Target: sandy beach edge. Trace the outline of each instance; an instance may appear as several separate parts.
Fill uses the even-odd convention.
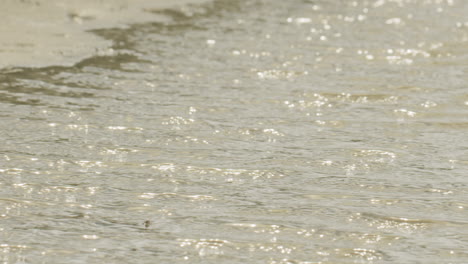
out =
[[[86,58],[99,54],[108,54],[112,43],[88,31],[95,29],[126,27],[131,24],[163,21],[168,18],[150,12],[155,10],[181,8],[190,4],[203,4],[210,0],[107,0],[103,1],[87,0],[26,0],[22,1],[12,0],[4,0],[0,9],[0,16],[3,20],[0,24],[0,69],[24,67],[70,66]]]

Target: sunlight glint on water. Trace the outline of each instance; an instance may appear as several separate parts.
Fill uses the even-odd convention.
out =
[[[468,259],[468,181],[465,176],[467,169],[468,89],[467,84],[468,4],[463,1],[259,1],[218,1],[202,6],[190,6],[180,12],[161,12],[174,18],[172,23],[139,24],[126,29],[98,30],[96,34],[116,42],[113,55],[89,58],[72,67],[6,70],[0,77],[0,124],[3,143],[0,150],[0,171],[2,194],[0,198],[0,259],[5,263],[246,263],[461,263]]]

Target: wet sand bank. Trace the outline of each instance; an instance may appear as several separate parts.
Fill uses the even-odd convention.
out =
[[[209,0],[156,0],[150,1],[146,0],[108,0],[104,1],[82,0],[25,0],[21,1],[11,0],[4,0],[0,12],[2,19],[0,26],[0,68],[21,67],[41,67],[55,65],[71,65],[85,58],[98,54],[105,54],[109,52],[109,48],[112,44],[110,41],[103,39],[88,31],[95,29],[125,27],[130,24],[157,21],[164,21],[165,17],[154,13],[152,11],[171,8],[182,8],[190,4],[200,4]]]

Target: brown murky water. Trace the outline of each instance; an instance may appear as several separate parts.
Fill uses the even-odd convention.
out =
[[[0,76],[0,124],[2,144],[0,148],[0,258],[3,263],[434,263],[466,263],[468,259],[468,35],[468,2],[455,0],[345,1],[268,1],[246,0],[242,1],[216,1],[212,4],[188,8],[181,12],[165,12],[174,22],[135,25],[127,29],[103,29],[94,33],[115,43],[112,53],[82,61],[73,67],[23,68],[4,70]]]

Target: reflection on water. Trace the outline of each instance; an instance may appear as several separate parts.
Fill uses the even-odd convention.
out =
[[[110,53],[85,60],[73,67],[5,70],[0,77],[0,124],[1,128],[0,171],[1,258],[4,263],[100,263],[105,260],[114,263],[181,263],[460,263],[468,258],[468,182],[465,176],[468,165],[466,133],[468,112],[467,72],[468,6],[465,1],[222,1],[165,13],[174,18],[172,23],[135,25],[127,29],[100,30],[95,33],[116,43]]]

